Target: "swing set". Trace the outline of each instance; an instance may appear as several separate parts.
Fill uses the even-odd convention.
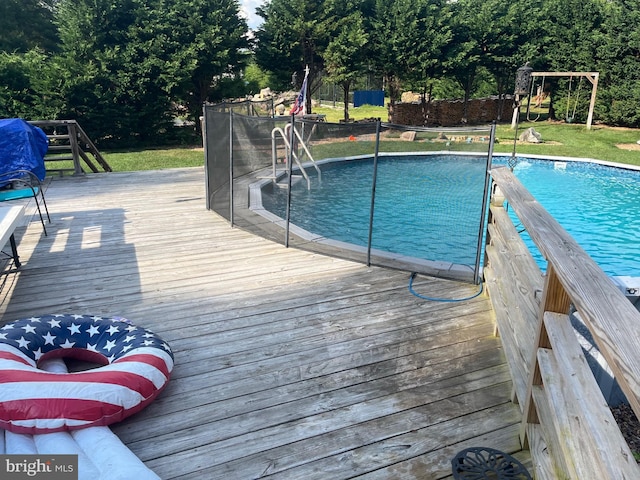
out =
[[[574,120],[580,96],[583,79],[587,79],[592,85],[590,102],[586,126],[587,129],[591,129],[599,75],[599,72],[531,72],[531,91],[529,95],[527,107],[527,120],[534,122],[540,118],[540,114],[535,118],[530,118],[530,106],[532,98],[537,98],[540,104],[544,94],[544,84],[547,77],[569,77],[569,83],[565,119],[569,124]],[[537,94],[535,97],[533,93],[535,81],[532,80],[536,77],[542,77],[542,81]],[[572,101],[572,86],[575,90]],[[579,83],[576,88],[573,83]],[[570,107],[573,100],[573,109]],[[576,82],[573,81],[575,76]]]

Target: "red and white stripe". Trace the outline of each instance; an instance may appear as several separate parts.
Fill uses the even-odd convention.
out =
[[[92,426],[102,426],[117,422],[139,411],[152,401],[166,386],[173,368],[173,360],[170,354],[158,348],[137,347],[110,364],[86,371],[70,373],[55,373],[42,371],[34,365],[34,361],[10,345],[0,343],[0,427],[16,433],[48,433]]]

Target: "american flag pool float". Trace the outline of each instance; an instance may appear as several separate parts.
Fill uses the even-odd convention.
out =
[[[151,402],[166,386],[173,368],[173,356],[169,345],[149,330],[132,325],[126,319],[83,315],[45,315],[18,320],[0,327],[0,427],[16,433],[37,434],[77,429],[92,426],[102,426],[117,422],[139,411]],[[91,370],[69,373],[52,373],[37,369],[38,363],[47,359],[60,357],[77,359],[102,365]]]

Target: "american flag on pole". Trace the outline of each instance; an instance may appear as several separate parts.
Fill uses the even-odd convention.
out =
[[[305,74],[300,92],[296,98],[295,102],[293,106],[290,111],[290,114],[296,115],[300,113],[304,113],[306,104],[307,92],[307,82],[309,71],[308,65],[305,69]]]
[[[167,384],[173,367],[173,355],[168,344],[148,330],[133,325],[124,319],[81,315],[44,315],[15,321],[0,328],[0,427],[18,433],[46,433],[114,423],[140,410],[153,400]],[[78,359],[103,365],[97,368],[73,373],[52,373],[37,369],[38,361],[61,357]]]

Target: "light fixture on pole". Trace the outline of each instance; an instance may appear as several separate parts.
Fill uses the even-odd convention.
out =
[[[516,154],[516,146],[518,135],[518,129],[521,101],[521,97],[528,95],[529,91],[533,68],[529,66],[529,62],[526,62],[525,65],[519,68],[516,73],[516,77],[514,93],[514,114],[513,123],[515,126],[515,130],[513,148],[512,154],[509,160],[509,166],[512,171],[517,163]]]

